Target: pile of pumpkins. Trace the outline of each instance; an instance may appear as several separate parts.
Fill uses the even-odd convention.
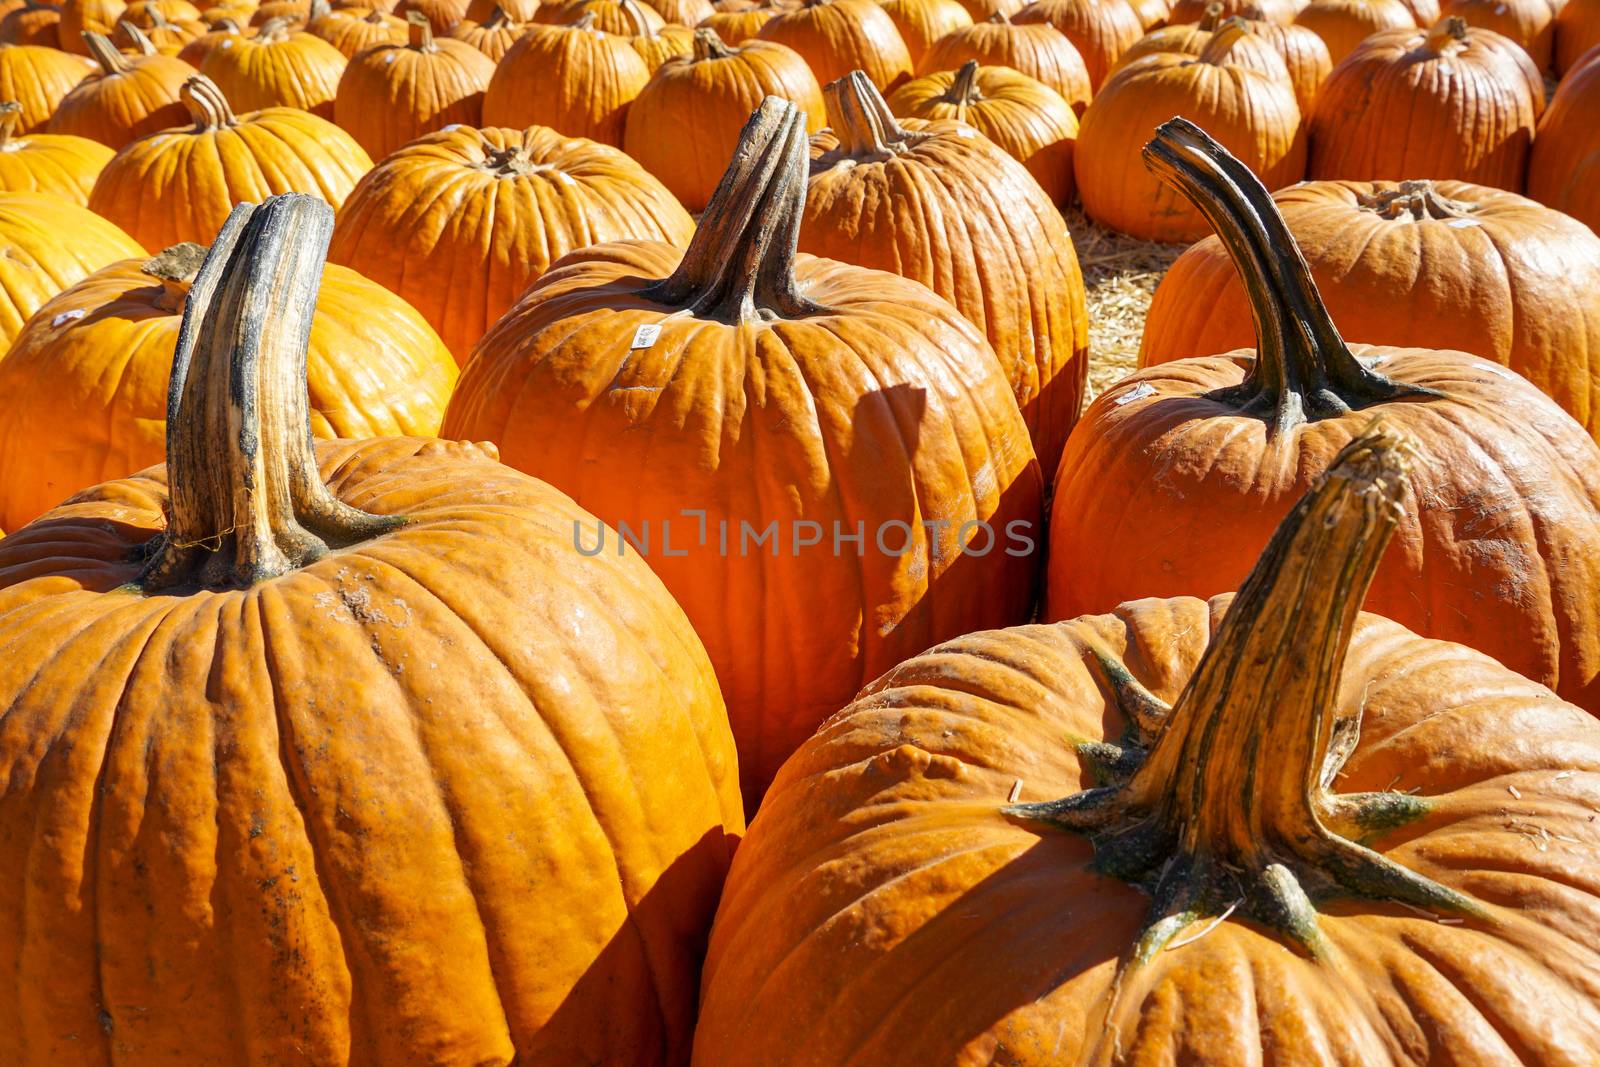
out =
[[[916,0],[413,0],[359,7],[290,0],[0,0],[0,690],[0,1064],[89,1064],[1365,1064],[1600,1063],[1600,235],[1600,0]],[[1085,406],[1089,313],[1063,206],[1078,199],[1093,220],[1138,237],[1190,242],[1154,296],[1137,371]]]

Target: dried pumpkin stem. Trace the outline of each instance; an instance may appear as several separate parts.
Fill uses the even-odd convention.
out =
[[[1011,23],[1010,17],[1002,11],[996,11],[988,17],[985,21],[992,24],[1007,25]]]
[[[259,26],[255,39],[259,43],[279,43],[288,40],[293,24],[293,19],[286,16],[278,16],[266,20]]]
[[[959,107],[966,107],[983,99],[977,83],[979,65],[976,60],[967,60],[957,71],[949,88],[944,95],[943,101]]]
[[[82,37],[91,56],[100,67],[104,76],[114,76],[127,73],[131,68],[129,61],[114,45],[107,36],[91,31],[84,31]]]
[[[883,162],[903,152],[922,137],[900,128],[882,96],[864,72],[856,70],[824,87],[824,98],[829,125],[839,140],[839,148],[818,160],[818,168],[830,167],[841,157],[859,162]]]
[[[0,103],[0,150],[8,145],[16,135],[21,116],[21,104],[16,101],[5,101]]]
[[[198,132],[234,126],[238,121],[220,88],[205,75],[196,75],[184,81],[179,92],[180,100],[188,110]]]
[[[367,514],[341,503],[321,480],[312,443],[306,380],[307,344],[334,212],[326,203],[310,195],[290,193],[234,208],[191,285],[174,358],[167,413],[168,526],[155,544],[139,582],[148,593],[176,587],[245,588],[310,562],[335,545],[349,544],[394,528],[404,520]]]
[[[1467,41],[1469,27],[1465,19],[1459,16],[1447,16],[1437,21],[1429,30],[1424,41],[1424,47],[1435,54],[1442,55],[1455,46]]]
[[[413,11],[407,14],[409,36],[408,48],[426,54],[435,53],[440,50],[435,42],[431,24],[425,15],[419,12]]]
[[[498,29],[511,23],[510,17],[502,7],[496,5],[481,25],[486,29]]]
[[[643,290],[651,300],[692,310],[696,315],[730,323],[800,317],[822,310],[799,293],[793,270],[806,187],[808,146],[804,113],[791,102],[768,96],[745,125],[728,168],[702,218],[680,264],[673,274]]]
[[[1388,219],[1413,221],[1458,219],[1468,217],[1479,209],[1477,205],[1440,196],[1429,180],[1409,180],[1400,182],[1397,188],[1380,190],[1357,196],[1360,206]]]
[[[1202,32],[1213,32],[1218,24],[1224,18],[1224,8],[1222,4],[1213,2],[1207,5],[1197,27]]]
[[[307,25],[318,19],[331,13],[331,6],[327,0],[311,0],[308,9]]]
[[[128,38],[133,48],[143,56],[155,56],[158,51],[152,40],[142,28],[126,19],[118,23],[124,35]],[[153,27],[159,28],[166,25],[164,17],[156,9],[151,9]]]
[[[141,264],[141,272],[159,281],[163,287],[163,295],[157,299],[157,306],[171,313],[182,313],[190,288],[204,261],[208,251],[206,247],[192,242],[185,242],[170,247]]]
[[[694,62],[702,62],[707,60],[732,58],[736,53],[717,34],[714,29],[707,27],[694,29],[692,46]]]
[[[1212,393],[1211,398],[1267,421],[1272,432],[1281,433],[1303,423],[1334,417],[1375,404],[1405,398],[1435,396],[1432,391],[1386,378],[1361,364],[1342,340],[1318,293],[1309,269],[1270,194],[1254,174],[1193,123],[1175,118],[1159,126],[1156,136],[1142,151],[1147,166],[1191,201],[1209,220],[1238,268],[1251,304],[1257,339],[1257,357],[1242,384]]]

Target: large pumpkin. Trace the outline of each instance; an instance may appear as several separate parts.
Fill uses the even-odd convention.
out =
[[[898,117],[926,120],[954,120],[968,123],[1025,167],[1055,204],[1066,205],[1073,199],[1072,153],[1079,125],[1070,105],[1057,93],[1032,78],[1005,67],[981,67],[971,59],[957,71],[926,75],[904,85],[887,100],[891,112]]]
[[[65,198],[37,193],[0,192],[0,354],[4,353],[30,317],[57,293],[105,265],[130,256],[143,255],[142,247],[114,224]]]
[[[45,46],[0,44],[0,99],[18,102],[20,106],[17,128],[20,133],[34,133],[44,127],[62,99],[96,68],[91,62]]]
[[[998,356],[1026,421],[1045,476],[1050,476],[1081,406],[1087,374],[1087,316],[1082,276],[1070,236],[1055,205],[1020,164],[962,122],[906,120],[899,124],[874,88],[859,73],[825,88],[829,124],[837,145],[820,141],[808,190],[799,247],[803,251],[898,274],[923,284],[953,303],[983,333]]]
[[[500,60],[484,95],[483,124],[517,128],[542,124],[569,136],[582,137],[616,147],[623,145],[627,109],[650,79],[650,69],[626,38],[594,29],[594,13],[586,13],[571,25],[534,25]]]
[[[1176,177],[1217,228],[1244,279],[1257,327],[1257,351],[1163,363],[1122,380],[1090,405],[1069,444],[1054,495],[1047,615],[1062,619],[1144,596],[1209,595],[1236,588],[1250,568],[1251,552],[1333,454],[1380,414],[1416,438],[1421,461],[1412,474],[1414,498],[1423,503],[1401,526],[1401,547],[1380,570],[1368,605],[1418,633],[1474,647],[1600,714],[1600,449],[1579,424],[1530,383],[1496,364],[1465,353],[1413,348],[1345,346],[1273,201],[1245,169],[1190,128],[1167,137],[1185,162]]]
[[[1513,193],[1458,182],[1321,182],[1303,183],[1278,192],[1273,198],[1309,267],[1331,317],[1345,338],[1360,343],[1461,350],[1494,360],[1532,381],[1600,438],[1600,237],[1572,219]],[[1171,266],[1150,307],[1141,348],[1142,365],[1220,353],[1255,345],[1249,299],[1223,242],[1213,235],[1191,247]]]
[[[885,0],[880,6],[891,18],[905,43],[914,69],[933,44],[950,33],[973,24],[973,18],[957,0]]]
[[[1417,23],[1409,8],[1399,0],[1315,0],[1296,15],[1296,24],[1317,34],[1325,44],[1334,63],[1341,61],[1373,34],[1390,30],[1416,30]]]
[[[226,42],[206,55],[199,71],[214,81],[234,107],[246,112],[277,107],[297,108],[331,121],[339,82],[347,63],[345,56],[321,38],[293,27],[286,18],[273,18],[261,24],[255,36],[239,38],[234,44]]]
[[[810,133],[821,130],[825,116],[821,87],[802,57],[785,45],[757,39],[729,48],[708,28],[695,30],[692,56],[667,61],[654,75],[629,109],[624,149],[665,184],[690,212],[702,211],[711,200],[750,113],[769,95],[789,100],[805,112]]]
[[[1554,51],[1555,21],[1567,0],[1444,0],[1441,14],[1459,16],[1471,26],[1495,31],[1522,47],[1541,71],[1553,67]]]
[[[197,281],[171,388],[167,465],[91,489],[0,543],[0,636],[14,652],[0,667],[0,751],[4,756],[0,945],[10,989],[0,1001],[0,1060],[16,1067],[87,1063],[86,1050],[113,1048],[119,1062],[476,1064],[605,1062],[648,1065],[686,1062],[705,936],[741,819],[730,734],[709,662],[679,608],[640,560],[573,552],[571,528],[594,520],[559,491],[494,462],[492,448],[416,437],[312,444],[303,369],[330,210],[310,197],[285,197],[234,216]]]
[[[803,0],[798,7],[781,10],[761,27],[759,38],[783,44],[801,54],[820,83],[831,82],[860,68],[880,90],[889,90],[912,77],[913,67],[910,53],[892,19],[872,0]]]
[[[1554,32],[1554,65],[1557,73],[1564,76],[1590,50],[1600,46],[1600,0],[1568,0],[1556,16]]]
[[[104,145],[81,137],[45,133],[26,135],[16,133],[22,107],[14,101],[0,102],[0,192],[44,193],[84,206],[98,173],[112,157],[113,151]]]
[[[1523,188],[1530,145],[1544,102],[1543,81],[1524,51],[1497,33],[1470,27],[1453,17],[1440,20],[1429,31],[1391,31],[1373,35],[1334,68],[1319,94],[1310,119],[1309,177],[1366,180],[1453,179],[1520,192]]]
[[[1293,87],[1280,63],[1277,74],[1265,74],[1233,60],[1233,50],[1252,37],[1246,22],[1228,19],[1196,56],[1160,52],[1142,57],[1117,72],[1098,93],[1084,115],[1074,155],[1076,182],[1086,213],[1101,225],[1144,239],[1170,242],[1195,240],[1209,231],[1204,216],[1178,193],[1134,163],[1149,131],[1175,113],[1207,129],[1274,190],[1301,180],[1306,172],[1306,143]],[[1259,49],[1245,59],[1251,64],[1263,57]]]
[[[981,335],[948,302],[898,276],[794,253],[807,172],[805,119],[791,103],[769,98],[756,114],[688,250],[653,242],[614,243],[573,253],[532,287],[474,350],[447,414],[444,435],[497,441],[506,461],[569,490],[601,519],[629,527],[634,546],[666,581],[705,641],[731,711],[747,803],[753,806],[785,757],[868,678],[920,648],[993,619],[1027,617],[1037,559],[1020,540],[1036,535],[1042,485],[1011,390]],[[590,528],[571,531],[581,552],[617,553],[623,544]]]
[[[1528,166],[1527,191],[1530,196],[1587,224],[1593,230],[1600,234],[1600,121],[1595,120],[1600,111],[1600,45],[1592,59],[1568,74],[1558,88],[1539,124]]]
[[[188,63],[171,56],[156,54],[125,56],[104,36],[91,32],[85,36],[92,55],[101,69],[78,84],[62,99],[47,127],[49,132],[84,137],[116,149],[147,135],[183,124],[189,113],[180,98],[181,86],[197,72]]]
[[[461,363],[490,326],[559,258],[588,245],[635,238],[684,246],[693,232],[693,221],[662,184],[621,151],[583,139],[567,138],[540,126],[521,131],[464,127],[424,136],[385,159],[360,181],[339,213],[330,249],[330,261],[350,265],[410,302],[429,320]]]
[[[800,750],[781,775],[737,854],[712,932],[694,1053],[699,1067],[944,1064],[1415,1067],[1425,1064],[1585,1064],[1600,1061],[1600,897],[1595,870],[1600,844],[1600,725],[1499,664],[1458,645],[1422,639],[1360,607],[1363,591],[1408,499],[1398,441],[1374,434],[1349,449],[1278,529],[1238,596],[1142,600],[1068,622],[974,634],[919,655],[879,678]]]
[[[922,76],[959,69],[965,62],[976,61],[982,66],[1008,67],[1035,79],[1061,95],[1079,116],[1087,106],[1093,93],[1085,61],[1073,43],[1048,23],[1014,24],[1006,15],[998,13],[986,20],[950,33],[930,47],[918,65],[918,74]]]
[[[340,80],[334,118],[375,159],[380,159],[419,137],[449,125],[480,126],[483,96],[496,65],[472,45],[449,38],[436,39],[426,18],[416,12],[409,13],[410,40],[404,45],[378,45],[352,58]]]
[[[1144,34],[1143,22],[1126,0],[1035,0],[1013,17],[1017,24],[1047,23],[1066,36],[1084,60],[1093,90],[1098,92],[1122,53]]]
[[[317,15],[307,24],[306,31],[330,43],[344,56],[352,58],[362,51],[382,45],[401,45],[409,40],[409,28],[405,19],[385,12],[367,8],[332,9]]]

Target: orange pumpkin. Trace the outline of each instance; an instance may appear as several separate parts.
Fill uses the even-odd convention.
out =
[[[603,1062],[649,1065],[685,1062],[693,1025],[699,959],[741,817],[732,742],[710,664],[679,608],[640,560],[579,556],[570,531],[594,520],[563,494],[495,462],[492,448],[420,437],[312,443],[305,382],[306,343],[331,211],[306,197],[240,207],[190,298],[207,297],[180,341],[166,466],[90,489],[0,545],[0,615],[42,647],[0,669],[0,716],[14,770],[0,795],[6,854],[0,897],[36,902],[0,917],[0,954],[32,993],[5,1001],[0,1061],[20,1067],[82,1061],[82,1041],[114,1029],[117,1055],[132,1063],[167,1057],[218,1065],[256,1054],[307,1063],[476,1064]],[[95,874],[72,896],[55,891],[88,856]],[[42,952],[24,922],[52,930],[53,946]]]
[[[449,38],[435,39],[426,18],[414,11],[407,15],[411,37],[405,45],[379,45],[352,57],[339,83],[334,119],[375,159],[381,159],[407,143],[447,125],[477,126],[481,123],[483,94],[495,70],[495,64],[471,45]]]
[[[1112,74],[1145,55],[1160,53],[1174,53],[1186,55],[1199,55],[1217,27],[1227,16],[1222,3],[1212,0],[1198,20],[1187,22],[1174,22],[1146,33],[1124,50],[1111,70]]]
[[[225,18],[218,20],[215,26],[196,38],[179,51],[177,58],[187,63],[198,70],[207,55],[212,51],[223,46],[224,41],[253,34],[255,30],[240,26],[239,22],[231,18]],[[236,41],[227,46],[233,47]]]
[[[1008,19],[1020,11],[1025,5],[1024,0],[960,0],[975,23],[984,22],[998,15]]]
[[[1555,21],[1567,0],[1443,0],[1442,15],[1460,17],[1470,26],[1494,31],[1519,45],[1528,53],[1536,68],[1542,71],[1553,67],[1554,53]]]
[[[488,22],[496,10],[501,10],[509,21],[521,23],[530,23],[536,20],[537,13],[541,5],[537,0],[470,0],[465,15],[465,19],[480,23]]]
[[[670,190],[693,213],[706,208],[726,169],[720,161],[729,158],[752,111],[769,95],[793,101],[806,115],[810,133],[822,129],[825,111],[821,89],[804,60],[786,45],[756,39],[731,49],[722,43],[711,29],[694,30],[693,55],[669,61],[655,74],[629,109],[624,149]]]
[[[751,121],[724,181],[687,250],[656,242],[620,242],[575,252],[537,282],[479,344],[452,399],[443,434],[496,440],[506,461],[570,489],[597,515],[654,540],[642,553],[679,600],[709,650],[731,712],[746,803],[753,806],[782,760],[867,678],[926,644],[994,619],[1026,617],[1036,560],[1028,553],[1005,554],[1007,527],[1026,533],[1039,516],[1041,483],[1011,391],[980,334],[948,303],[906,279],[793,252],[806,183],[806,120],[792,104],[769,97]],[[983,547],[979,523],[989,523],[997,543]],[[595,549],[596,532],[586,528],[579,547]]]
[[[1426,32],[1399,30],[1374,35],[1335,68],[1320,91],[1310,122],[1309,176],[1315,178],[1408,180],[1419,176],[1466,181],[1516,191],[1523,189],[1529,150],[1545,98],[1541,76],[1521,49],[1492,31],[1468,28],[1461,19],[1446,17]],[[1396,125],[1395,115],[1410,116],[1404,125]]]
[[[466,43],[479,51],[496,63],[509,51],[512,45],[532,27],[532,23],[516,22],[501,8],[495,7],[486,20],[480,23],[472,20],[464,20],[456,25],[449,34],[452,38]]]
[[[332,9],[313,18],[307,25],[307,32],[331,44],[348,59],[365,50],[383,45],[401,45],[409,40],[410,33],[405,19],[379,10],[367,8]]]
[[[702,21],[699,26],[713,30],[727,45],[735,47],[759,35],[761,27],[777,13],[778,9],[771,7],[758,7],[737,11],[720,11]]]
[[[1048,196],[1058,205],[1069,204],[1073,196],[1072,154],[1079,123],[1070,106],[1057,93],[1030,77],[1004,67],[981,67],[971,59],[957,71],[924,76],[904,85],[887,100],[892,113],[899,117],[924,120],[955,120],[967,123],[1027,168]]]
[[[183,124],[189,113],[179,97],[182,84],[197,73],[192,66],[174,57],[157,54],[126,56],[116,50],[108,38],[96,33],[87,33],[86,40],[100,70],[82,81],[63,98],[46,128],[52,133],[85,137],[116,149],[147,135]]]
[[[1172,25],[1202,22],[1214,4],[1220,8],[1218,21],[1232,17],[1238,17],[1253,21],[1265,21],[1286,26],[1294,21],[1297,11],[1303,9],[1305,3],[1300,0],[1175,0],[1167,20]]]
[[[1558,88],[1538,126],[1538,134],[1534,141],[1527,174],[1528,195],[1552,208],[1572,216],[1600,234],[1600,123],[1594,120],[1600,106],[1600,45],[1588,61],[1574,67]]]
[[[567,0],[563,2],[544,3],[537,8],[533,21],[548,24],[566,24],[575,22],[586,14],[594,17],[593,27],[600,31],[620,36],[636,35],[641,20],[651,29],[657,30],[665,25],[665,20],[652,8],[633,3],[633,12],[623,0]]]
[[[832,81],[860,68],[880,90],[888,90],[911,78],[913,69],[910,52],[890,16],[872,0],[804,0],[801,6],[780,11],[760,28],[759,38],[789,46],[803,57],[820,84]]]
[[[313,18],[312,8],[316,5],[314,0],[265,0],[255,7],[250,16],[250,22],[253,27],[259,29],[269,23],[280,19],[288,28],[301,29]]]
[[[1414,30],[1418,25],[1408,7],[1399,0],[1314,0],[1296,16],[1296,24],[1317,34],[1325,44],[1334,63],[1339,62],[1373,34],[1388,30]]]
[[[1579,59],[1592,49],[1600,46],[1600,0],[1567,0],[1556,16],[1554,32],[1554,65],[1557,73],[1563,76],[1575,67]]]
[[[90,54],[82,36],[86,32],[93,32],[108,36],[113,33],[116,26],[127,6],[124,0],[61,0],[61,19],[58,25],[58,47],[64,51],[86,57]]]
[[[1019,24],[1048,23],[1066,36],[1085,62],[1092,90],[1098,92],[1122,53],[1144,34],[1143,22],[1125,0],[1035,0],[1015,15],[1013,21]]]
[[[1332,66],[1327,47],[1317,35],[1303,27],[1249,18],[1245,22],[1250,32],[1236,41],[1229,53],[1234,62],[1264,74],[1289,77],[1295,91],[1297,105],[1303,116],[1307,114],[1317,92]],[[1113,69],[1115,73],[1143,56],[1162,52],[1198,56],[1209,42],[1218,26],[1225,21],[1222,3],[1212,2],[1200,22],[1169,25],[1146,35],[1125,51]]]
[[[568,139],[540,126],[521,131],[461,127],[424,136],[385,159],[361,180],[340,210],[330,249],[330,261],[353,266],[418,308],[462,364],[487,329],[560,257],[591,244],[634,239],[685,245],[693,232],[693,221],[662,184],[621,151],[583,139]],[[441,284],[447,279],[471,277],[471,285]],[[428,195],[439,189],[451,190],[448,196]]]
[[[1080,116],[1092,97],[1089,74],[1083,58],[1071,41],[1049,24],[1015,24],[1001,13],[984,21],[948,34],[929,49],[918,66],[920,77],[957,68],[974,59],[982,66],[1008,67],[1035,79],[1061,95]]]
[[[1255,37],[1275,50],[1289,73],[1303,121],[1310,115],[1316,98],[1333,67],[1331,55],[1326,45],[1318,35],[1303,26],[1251,20],[1249,25]]]
[[[1142,28],[1147,31],[1166,25],[1171,13],[1171,7],[1167,0],[1127,0],[1140,20]]]
[[[1250,1064],[1592,1063],[1600,1059],[1593,977],[1600,969],[1600,899],[1592,874],[1600,833],[1594,814],[1600,727],[1540,686],[1461,646],[1422,639],[1378,615],[1358,613],[1367,582],[1405,508],[1403,441],[1378,433],[1351,448],[1278,529],[1238,596],[1137,601],[1057,624],[969,634],[893,668],[807,742],[784,770],[738,851],[718,912],[707,957],[693,1061],[700,1066],[835,1064],[1171,1065],[1229,1067]]]
[[[346,57],[326,41],[303,30],[293,29],[287,19],[276,17],[260,24],[255,36],[223,41],[205,56],[199,71],[215,82],[234,106],[246,112],[278,107],[297,108],[331,121],[339,82],[347,63]]]
[[[207,24],[199,19],[176,21],[169,20],[159,8],[147,8],[146,13],[151,25],[146,29],[126,19],[120,20],[111,39],[113,44],[120,49],[143,54],[158,53],[165,56],[176,56],[189,44],[209,30]]]
[[[1555,689],[1562,697],[1600,714],[1600,449],[1580,425],[1530,383],[1494,363],[1458,351],[1345,345],[1321,301],[1309,271],[1271,197],[1249,173],[1187,124],[1155,147],[1156,163],[1205,208],[1244,278],[1257,328],[1257,350],[1164,363],[1124,379],[1090,405],[1068,445],[1053,503],[1047,616],[1060,619],[1145,596],[1211,595],[1238,587],[1251,566],[1248,546],[1260,542],[1333,455],[1379,416],[1418,442],[1412,496],[1425,506],[1409,510],[1401,528],[1401,546],[1378,572],[1368,606],[1424,636],[1464,643]]]
[[[32,133],[43,129],[58,105],[73,88],[96,69],[92,62],[44,46],[0,44],[0,99],[18,102],[20,106],[17,128],[20,133]]]
[[[337,207],[372,164],[368,156],[348,134],[331,123],[294,108],[270,108],[235,116],[224,93],[202,75],[184,84],[181,95],[194,125],[144,137],[123,148],[103,169],[89,198],[90,208],[117,223],[148,247],[160,248],[188,241],[210,242],[236,203],[257,201],[283,191],[313,193]]]
[[[400,0],[393,8],[393,14],[404,17],[413,12],[420,13],[428,20],[436,35],[445,36],[458,23],[464,19],[468,0]]]
[[[26,0],[24,4],[6,13],[0,20],[0,43],[30,45],[54,48],[59,44],[58,26],[61,18],[61,10],[59,5]]]
[[[486,90],[483,108],[483,125],[519,128],[543,124],[569,136],[582,137],[619,148],[623,142],[627,110],[650,78],[650,69],[626,38],[595,30],[592,12],[569,26],[535,25],[502,57]]]
[[[1021,165],[962,122],[896,120],[870,83],[858,74],[824,88],[829,125],[836,145],[818,138],[800,236],[802,251],[908,277],[948,300],[984,334],[997,356],[1023,415],[1045,476],[1050,476],[1082,404],[1087,372],[1087,316],[1082,276],[1070,236],[1055,205]]]
[[[670,59],[689,55],[693,48],[693,29],[679,25],[664,25],[646,15],[654,12],[638,0],[621,0],[621,5],[632,20],[630,44],[645,62],[647,68],[652,74]]]
[[[85,204],[98,173],[113,156],[112,149],[83,137],[49,134],[19,135],[17,131],[21,109],[15,101],[0,102],[0,193],[41,193],[61,198],[81,206]]]
[[[38,193],[0,192],[0,354],[7,350],[28,319],[57,293],[111,262],[131,256],[142,255],[144,250],[115,224],[62,197]]]
[[[717,11],[709,0],[650,0],[648,6],[661,15],[667,25],[693,29]]]
[[[1199,57],[1215,35],[1215,31],[1231,22],[1240,26],[1242,32],[1230,33],[1231,43],[1227,50],[1227,61],[1234,66],[1254,71],[1272,79],[1292,84],[1290,73],[1277,48],[1259,36],[1256,28],[1273,24],[1236,18],[1210,22],[1203,20],[1198,24],[1166,27],[1163,31],[1187,31],[1185,35],[1151,42],[1149,34],[1128,50],[1113,68],[1113,75],[1143,55],[1168,54]],[[1177,47],[1166,47],[1169,40]]]
[[[880,7],[890,16],[906,45],[914,69],[933,44],[951,32],[973,24],[973,18],[957,0],[884,0]]]

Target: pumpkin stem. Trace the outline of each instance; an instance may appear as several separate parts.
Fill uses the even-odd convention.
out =
[[[1382,426],[1373,426],[1344,449],[1279,526],[1227,611],[1214,638],[1146,753],[1131,753],[1135,766],[1124,782],[1049,802],[1006,806],[1007,816],[1032,825],[1088,834],[1094,843],[1096,867],[1141,886],[1153,899],[1151,917],[1128,965],[1144,963],[1190,922],[1237,910],[1315,957],[1325,951],[1314,902],[1344,895],[1487,918],[1476,902],[1413,872],[1351,839],[1405,823],[1428,811],[1428,799],[1393,793],[1335,795],[1329,790],[1359,731],[1359,716],[1341,718],[1336,711],[1339,682],[1361,603],[1401,515],[1409,444]]]
[[[1318,293],[1309,269],[1275,203],[1258,178],[1192,122],[1176,118],[1163,123],[1143,152],[1146,166],[1179,191],[1205,215],[1228,250],[1249,296],[1256,328],[1257,354],[1249,374],[1240,385],[1210,393],[1212,399],[1266,420],[1272,433],[1401,398],[1437,396],[1432,391],[1386,378],[1361,364],[1342,340]]]
[[[729,323],[802,317],[823,310],[799,293],[793,271],[807,180],[808,143],[805,114],[791,102],[768,95],[752,115],[743,130],[729,166],[699,223],[681,263],[671,276],[648,287],[644,293],[654,301],[690,310],[697,316]]]
[[[144,29],[133,23],[123,19],[119,24],[120,28],[132,47],[142,56],[151,56],[156,55],[158,50]],[[158,27],[165,25],[164,21],[155,21],[164,19],[156,9],[151,9],[154,24]]]
[[[179,313],[183,311],[190,288],[203,263],[208,251],[206,247],[192,242],[185,242],[170,247],[141,264],[141,272],[161,282],[164,292],[156,301],[158,307],[169,312]]]
[[[1360,206],[1387,219],[1418,222],[1430,219],[1444,220],[1468,217],[1478,210],[1478,205],[1441,196],[1429,180],[1409,180],[1387,189],[1374,182],[1371,193],[1358,194],[1357,200]]]
[[[647,39],[654,38],[656,35],[641,5],[634,0],[620,0],[620,6],[629,19],[633,29],[633,36]]]
[[[859,163],[884,161],[902,153],[922,137],[900,128],[881,95],[864,72],[856,70],[824,87],[824,98],[829,125],[839,140],[839,148],[816,160],[816,169],[823,170],[835,165],[842,157]]]
[[[426,54],[438,52],[439,48],[434,39],[431,24],[426,16],[416,11],[409,11],[406,16],[409,33],[408,48]]]
[[[580,30],[588,30],[593,29],[597,19],[595,12],[591,11],[585,11],[577,18],[568,24],[570,28]]]
[[[1467,41],[1469,28],[1465,19],[1459,16],[1446,16],[1435,23],[1429,30],[1425,38],[1424,45],[1428,50],[1438,55],[1443,55],[1455,46]]]
[[[21,104],[16,101],[5,101],[0,103],[0,150],[4,149],[15,137],[21,117]]]
[[[131,68],[129,61],[113,44],[107,36],[93,31],[83,31],[82,37],[91,56],[101,68],[103,76],[109,77],[127,73]],[[124,22],[124,26],[132,25]]]
[[[151,24],[151,29],[160,29],[168,27],[169,23],[166,17],[159,8],[152,7],[148,9],[148,14]],[[127,23],[132,29],[139,29],[136,25],[131,23]]]
[[[496,5],[481,25],[486,29],[497,29],[509,23],[510,17],[501,6]]]
[[[236,207],[218,235],[191,286],[175,352],[167,411],[168,526],[156,541],[139,582],[147,592],[197,585],[206,588],[245,588],[310,562],[335,546],[349,544],[395,528],[403,519],[370,515],[341,503],[320,479],[311,434],[306,377],[307,343],[333,218],[332,208],[314,196],[291,193]]]
[[[1207,5],[1197,27],[1198,31],[1213,32],[1224,16],[1224,6],[1220,3],[1214,2]]]
[[[726,59],[734,56],[736,52],[725,44],[712,27],[703,27],[693,30],[693,62],[701,62],[712,59]]]
[[[279,43],[288,39],[294,20],[287,16],[278,16],[264,21],[257,30],[256,40],[261,43]]]
[[[186,80],[182,85],[179,92],[181,102],[186,106],[198,132],[202,132],[236,125],[238,121],[220,88],[205,75],[195,75]]]
[[[308,10],[307,25],[315,20],[331,13],[331,7],[328,0],[311,0]]]
[[[966,107],[983,99],[977,84],[979,65],[976,60],[968,60],[957,70],[950,86],[943,97],[944,101],[959,107]]]
[[[1224,19],[1219,23],[1198,57],[1199,61],[1213,65],[1220,65],[1227,62],[1229,53],[1238,41],[1252,32],[1250,27],[1244,19],[1235,16]]]
[[[368,13],[362,20],[372,25],[380,25],[384,23],[385,19],[385,14],[377,9],[371,9]]]

